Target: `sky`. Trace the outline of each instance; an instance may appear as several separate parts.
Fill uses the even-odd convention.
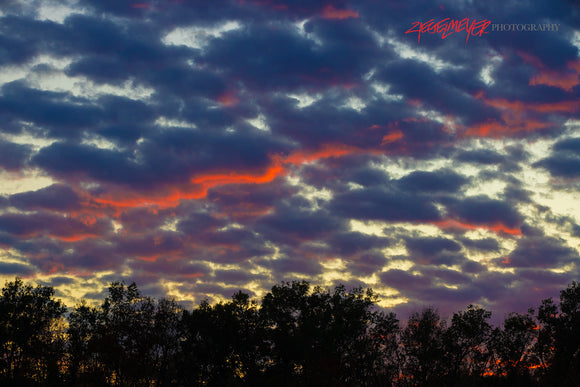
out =
[[[135,281],[145,295],[174,298],[187,305],[224,300],[240,289],[258,298],[281,281],[304,280],[320,286],[372,287],[380,297],[380,306],[397,312],[401,318],[425,306],[436,306],[444,316],[473,304],[482,305],[501,320],[510,311],[524,312],[580,277],[580,4],[572,0],[438,1],[218,0],[1,0],[0,5],[0,281],[19,277],[55,287],[57,296],[72,307],[83,298],[92,303],[103,299],[110,281]]]

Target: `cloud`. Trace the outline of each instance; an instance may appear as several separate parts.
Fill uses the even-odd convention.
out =
[[[368,220],[379,220],[401,222],[407,221],[411,222],[416,221],[436,221],[440,219],[440,215],[437,209],[428,197],[414,194],[394,192],[376,188],[370,188],[363,190],[358,190],[342,193],[335,196],[331,201],[329,205],[330,210],[342,216],[355,219]]]
[[[466,238],[462,238],[460,241],[466,248],[486,252],[495,252],[499,250],[499,245],[498,241],[492,238],[488,238],[476,240]]]
[[[7,170],[17,170],[24,167],[28,159],[32,153],[30,147],[25,145],[16,144],[9,142],[0,140],[0,167],[1,167]]]
[[[437,254],[444,251],[457,252],[461,250],[461,246],[457,243],[449,239],[437,237],[438,238],[411,238],[406,241],[406,245],[410,252],[421,255],[426,255]]]
[[[80,198],[69,186],[60,184],[54,184],[50,186],[36,191],[24,192],[10,196],[9,201],[11,205],[17,208],[27,210],[34,210],[43,209],[59,211],[70,211],[79,209],[81,204],[80,202]]]
[[[377,252],[369,252],[371,253],[366,253],[360,256],[360,258],[356,258],[349,262],[348,267],[351,272],[356,276],[367,276],[379,271],[388,261],[383,253]]]
[[[398,180],[398,184],[401,189],[406,191],[425,192],[430,192],[434,193],[441,192],[457,192],[462,186],[468,182],[468,179],[450,170],[440,170],[435,172],[416,171]]]
[[[493,227],[499,227],[499,232],[503,226],[510,229],[517,229],[522,225],[523,219],[514,206],[509,203],[489,198],[485,196],[480,196],[476,197],[470,197],[455,203],[449,206],[450,214],[461,221],[469,224],[486,225]]]
[[[505,258],[499,258],[495,260],[496,264],[507,267],[521,267],[526,268],[530,267],[541,268],[555,268],[575,262],[580,258],[577,251],[567,246],[564,241],[551,237],[540,237],[530,237],[520,240],[516,248]]]
[[[373,249],[383,248],[392,244],[391,239],[379,237],[372,235],[368,235],[358,232],[345,232],[343,233],[334,233],[327,241],[327,243],[336,254],[347,257],[362,252]],[[370,255],[368,259],[372,258]]]
[[[100,120],[101,110],[93,105],[90,101],[79,99],[73,102],[67,100],[68,93],[47,91],[31,88],[20,81],[14,81],[3,85],[1,89],[2,95],[0,99],[0,114],[10,123],[14,125],[20,122],[31,122],[41,127],[48,129],[51,136],[77,138],[82,133],[81,129],[87,128],[97,124]]]
[[[0,262],[0,274],[6,275],[25,276],[33,274],[36,271],[35,268],[25,265],[21,263],[16,263]]]
[[[475,302],[503,313],[554,295],[577,275],[577,213],[563,209],[578,189],[579,154],[578,49],[574,36],[579,10],[569,2],[537,1],[532,5],[509,1],[498,5],[464,2],[379,2],[271,0],[221,1],[84,1],[67,3],[67,12],[54,14],[22,1],[3,2],[0,26],[0,120],[3,124],[0,139],[0,247],[18,254],[18,262],[0,267],[9,275],[21,273],[69,290],[84,281],[104,288],[107,280],[137,280],[140,287],[160,296],[169,288],[182,298],[218,300],[247,285],[257,294],[278,280],[305,279],[324,287],[336,282],[336,266],[344,280],[357,285],[370,277],[397,291],[380,295],[402,312],[431,303],[450,313]],[[416,20],[466,17],[498,23],[560,23],[559,32],[527,33],[494,31],[479,37],[454,34],[443,40],[437,35],[404,34]],[[95,289],[86,292],[91,297],[103,296]],[[61,293],[72,299],[72,290]]]
[[[466,151],[462,151],[457,154],[456,159],[457,161],[478,164],[489,165],[498,164],[504,161],[505,158],[500,154],[494,151],[487,149],[479,149],[481,150]]]
[[[553,146],[551,155],[535,163],[534,166],[547,169],[553,176],[571,178],[576,177],[580,175],[580,138],[568,138],[558,142]]]
[[[111,230],[109,222],[104,221],[98,221],[93,224],[86,224],[79,220],[60,216],[38,213],[33,217],[23,214],[15,214],[5,213],[0,216],[0,230],[16,236],[25,238],[38,237],[46,235],[65,241],[73,242],[87,238],[98,237],[109,232]]]

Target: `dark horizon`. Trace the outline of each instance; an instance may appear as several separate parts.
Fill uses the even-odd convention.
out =
[[[81,303],[68,312],[66,306],[54,298],[54,289],[40,285],[35,287],[17,278],[4,286],[0,298],[0,383],[11,385],[210,386],[397,386],[576,386],[580,367],[580,284],[574,282],[560,292],[560,301],[542,300],[536,309],[523,314],[511,313],[500,328],[490,325],[491,312],[473,304],[455,313],[450,321],[443,320],[434,308],[425,308],[412,314],[406,323],[399,321],[396,314],[377,310],[378,296],[369,289],[360,288],[349,290],[342,285],[330,290],[313,287],[306,281],[288,282],[273,286],[260,302],[252,301],[247,293],[237,292],[228,302],[211,305],[205,301],[192,310],[181,309],[174,301],[143,296],[135,283],[112,282],[107,296],[97,308]]]
[[[332,289],[337,283],[373,288],[380,297],[379,305],[404,316],[424,306],[436,305],[443,317],[474,303],[494,312],[495,324],[511,311],[523,313],[538,300],[555,296],[580,274],[580,8],[577,1],[524,1],[285,0],[7,0],[0,4],[0,282],[19,276],[50,286],[70,306],[83,298],[99,304],[110,281],[136,281],[144,293],[158,298],[167,294],[179,301],[226,300],[239,289],[259,300],[280,281],[299,279]]]

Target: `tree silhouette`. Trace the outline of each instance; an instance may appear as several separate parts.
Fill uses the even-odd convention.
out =
[[[76,307],[70,315],[69,334],[71,365],[70,369],[71,381],[77,383],[90,381],[124,386],[129,385],[133,386],[169,383],[176,377],[168,371],[175,365],[180,336],[180,308],[172,301],[162,300],[157,302],[151,298],[142,296],[134,282],[127,286],[121,282],[113,282],[109,288],[109,294],[99,308],[92,308],[82,304]]]
[[[453,314],[449,325],[432,306],[412,314],[402,330],[394,313],[383,312],[376,304],[378,299],[371,289],[356,288],[348,291],[342,284],[329,291],[304,281],[284,282],[275,286],[258,302],[242,291],[235,293],[229,301],[211,305],[206,301],[190,311],[181,309],[174,301],[143,296],[134,283],[113,282],[101,306],[90,306],[84,301],[72,309],[65,320],[65,306],[54,299],[54,291],[51,287],[27,285],[18,278],[5,285],[0,296],[0,385],[142,386],[424,386],[576,386],[580,364],[580,287],[575,281],[561,292],[558,306],[552,299],[543,300],[535,316],[532,308],[525,314],[513,313],[507,315],[502,326],[494,329],[489,322],[491,312],[473,305]]]
[[[575,386],[580,377],[580,283],[572,282],[567,288],[561,291],[559,309],[554,303],[552,299],[544,299],[538,311],[538,319],[542,326],[539,338],[539,347],[543,362],[549,366],[545,372],[545,382],[555,385],[568,386]]]
[[[504,321],[504,330],[498,328],[494,329],[491,339],[491,345],[495,353],[494,371],[496,375],[505,376],[511,385],[531,386],[535,383],[531,377],[530,370],[534,369],[538,363],[537,357],[533,350],[538,333],[538,327],[534,321],[533,310],[529,310],[527,314],[510,313]]]
[[[240,384],[244,380],[254,380],[264,367],[263,362],[264,333],[258,313],[257,304],[249,299],[247,294],[239,292],[232,296],[232,300],[226,303],[221,303],[211,306],[205,300],[197,309],[183,314],[184,334],[183,349],[184,353],[181,380],[200,385],[233,385]]]
[[[491,352],[489,347],[492,328],[488,321],[491,317],[491,312],[477,306],[469,305],[467,310],[454,313],[449,327],[444,335],[445,352],[446,356],[448,371],[448,380],[450,384],[468,383],[473,385],[477,379],[482,379],[489,365],[491,356]],[[468,379],[462,380],[462,376]]]
[[[60,301],[53,300],[54,292],[52,288],[39,285],[35,287],[25,283],[17,277],[13,282],[6,283],[0,298],[0,370],[2,380],[11,381],[22,385],[36,382],[43,382],[58,383],[62,378],[60,364],[65,356],[62,317],[66,310]]]
[[[68,337],[69,367],[69,374],[70,382],[74,385],[87,385],[91,382],[98,385],[105,385],[107,378],[107,372],[101,359],[100,346],[101,344],[99,335],[102,330],[100,326],[101,322],[98,309],[87,305],[84,301],[79,305],[77,305],[69,315]]]
[[[431,306],[411,315],[401,337],[401,343],[404,349],[405,361],[402,367],[403,375],[408,378],[412,379],[413,385],[417,384],[422,385],[437,385],[442,377],[446,373],[445,360],[445,351],[443,339],[443,335],[446,329],[446,323],[440,319],[438,312]]]

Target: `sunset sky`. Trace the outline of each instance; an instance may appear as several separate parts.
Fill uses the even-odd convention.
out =
[[[500,319],[508,311],[525,311],[580,277],[580,7],[575,0],[495,1],[156,0],[5,0],[0,2],[0,270],[2,283],[17,276],[51,286],[67,305],[103,299],[108,283],[115,280],[135,281],[146,296],[173,297],[191,307],[206,298],[213,302],[228,298],[239,288],[258,298],[280,281],[304,279],[321,286],[371,287],[381,296],[380,306],[393,308],[402,318],[424,306],[435,305],[444,316],[474,303],[487,307]],[[490,21],[483,33],[467,37],[466,30],[450,34],[409,32],[417,22],[446,20]],[[497,28],[510,24],[510,32]]]

